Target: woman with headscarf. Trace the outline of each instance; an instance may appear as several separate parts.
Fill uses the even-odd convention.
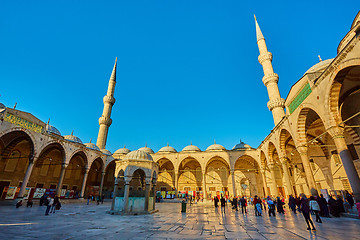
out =
[[[312,230],[316,230],[310,216],[310,209],[308,200],[305,195],[306,194],[303,194],[301,199],[301,203],[300,208],[302,213],[304,217],[308,227],[307,230],[310,230],[310,223],[312,227]]]

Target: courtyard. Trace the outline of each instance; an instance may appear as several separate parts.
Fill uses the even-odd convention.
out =
[[[253,209],[251,205],[247,214],[243,215],[240,211],[236,212],[228,206],[225,214],[220,213],[220,209],[215,210],[211,202],[187,205],[187,213],[181,213],[181,203],[157,203],[156,208],[160,211],[151,215],[128,216],[110,215],[105,212],[110,209],[110,202],[98,205],[92,201],[88,206],[86,202],[70,203],[65,202],[60,210],[48,216],[44,215],[46,207],[35,205],[31,209],[23,206],[18,209],[12,206],[0,206],[0,213],[2,217],[0,223],[1,239],[279,239],[360,239],[359,232],[360,220],[350,218],[324,218],[322,224],[315,223],[318,231],[308,231],[302,215],[290,214],[285,210],[287,214],[269,218],[266,213],[261,217],[255,217]]]

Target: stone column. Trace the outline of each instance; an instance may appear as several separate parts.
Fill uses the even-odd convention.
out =
[[[293,188],[291,182],[289,173],[288,168],[288,159],[285,157],[280,157],[280,161],[282,166],[283,171],[286,185],[286,190],[287,188],[288,195],[293,195]]]
[[[206,173],[204,170],[202,173],[202,181],[203,195],[203,199],[206,199],[207,198],[206,187]]]
[[[131,179],[131,177],[124,177],[124,182],[125,186],[124,191],[124,212],[128,212],[129,196],[130,186],[129,186]]]
[[[100,197],[102,197],[102,193],[103,187],[104,182],[105,172],[102,172],[101,175],[101,180],[99,192]]]
[[[175,171],[175,198],[179,197],[178,196],[178,173],[179,172]]]
[[[144,211],[147,212],[148,212],[149,204],[150,190],[151,178],[148,179],[147,177],[145,181],[146,182],[145,193],[145,198]]]
[[[62,163],[60,176],[59,179],[57,189],[56,196],[60,197],[61,193],[63,180],[64,178],[67,165],[68,164]]]
[[[156,194],[156,183],[153,183],[153,191],[154,195],[153,204],[153,210],[155,210],[155,204],[156,200],[155,202]]]
[[[341,160],[347,176],[351,187],[353,192],[354,197],[356,201],[360,201],[360,181],[359,176],[353,162],[353,160],[349,150],[348,150],[344,134],[344,129],[339,127],[331,127],[327,130],[335,142],[336,148]]]
[[[304,169],[305,174],[307,183],[311,194],[313,194],[314,190],[317,192],[316,187],[315,181],[310,164],[310,160],[309,162],[307,151],[308,153],[308,148],[304,146],[299,146],[301,147],[297,147],[297,149],[301,157],[302,162]]]
[[[273,164],[269,164],[270,171],[272,180],[271,191],[272,195],[275,197],[277,197],[279,195],[276,182],[275,169],[274,171],[275,165]]]
[[[23,196],[25,192],[25,190],[27,186],[29,179],[31,175],[34,164],[34,160],[31,156],[29,159],[29,163],[23,180],[22,183],[19,193],[17,197],[16,202],[23,199]]]
[[[85,171],[82,183],[82,185],[80,193],[80,199],[83,199],[84,198],[84,194],[86,186],[87,177],[88,177],[89,168],[85,168]]]
[[[234,170],[232,170],[230,171],[232,182],[232,187],[233,195],[235,198],[236,194],[236,186],[235,179]]]
[[[261,174],[264,188],[265,196],[265,197],[269,196],[269,194],[267,186],[266,178],[265,174],[265,170],[263,169],[260,170]]]
[[[113,193],[113,197],[112,201],[111,210],[114,211],[115,201],[118,188],[118,186],[119,178],[115,178],[114,188]]]

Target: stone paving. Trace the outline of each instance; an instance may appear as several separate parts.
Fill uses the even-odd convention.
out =
[[[22,207],[18,209],[11,206],[0,206],[0,239],[274,239],[278,240],[285,239],[360,239],[360,220],[348,218],[324,218],[322,224],[315,223],[318,231],[308,231],[302,215],[288,214],[271,217],[265,215],[256,218],[252,209],[244,216],[240,211],[236,212],[228,207],[225,214],[221,214],[220,209],[216,210],[210,203],[201,203],[188,206],[187,213],[180,213],[180,203],[161,203],[155,205],[159,212],[151,215],[133,216],[110,215],[105,213],[110,207],[109,201],[98,206],[92,202],[89,206],[83,203],[64,203],[61,210],[49,216],[44,215],[45,207],[35,206],[31,208]]]

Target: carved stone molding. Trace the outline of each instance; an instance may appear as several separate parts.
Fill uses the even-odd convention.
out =
[[[271,111],[275,108],[279,107],[284,108],[285,104],[285,100],[282,98],[275,98],[277,99],[273,99],[268,102],[267,105],[270,111]]]
[[[272,61],[272,54],[269,52],[267,52],[267,53],[259,55],[258,60],[261,65],[263,64],[263,62],[267,60]]]
[[[328,127],[327,131],[333,139],[342,138],[344,138],[344,128],[336,127],[338,126],[334,126],[329,128]]]
[[[272,74],[268,74],[263,77],[262,80],[265,86],[266,86],[270,83],[278,83],[279,78],[278,74],[274,73],[270,73]]]

